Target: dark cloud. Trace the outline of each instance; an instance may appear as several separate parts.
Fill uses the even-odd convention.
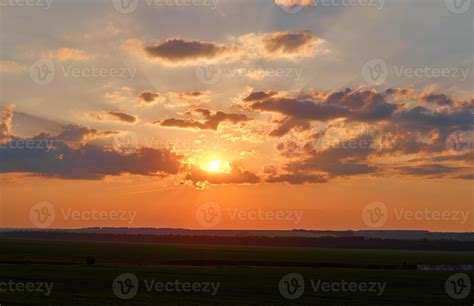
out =
[[[218,185],[219,184],[255,184],[260,182],[261,180],[258,176],[248,171],[243,170],[239,166],[235,164],[231,164],[229,173],[221,173],[209,172],[201,169],[197,167],[192,167],[189,172],[186,176],[186,180],[192,181],[196,185],[198,186],[206,183]]]
[[[466,169],[463,167],[452,167],[439,164],[428,164],[426,165],[418,166],[404,167],[398,168],[401,174],[411,175],[415,176],[440,177],[447,176],[445,175],[453,173]]]
[[[162,99],[162,97],[159,93],[153,92],[144,92],[139,95],[139,101],[144,103],[145,104],[150,104]]]
[[[136,148],[133,154],[125,154],[106,147],[101,147],[89,144],[81,145],[72,145],[61,141],[65,138],[77,140],[87,138],[92,133],[82,129],[83,133],[70,133],[74,129],[70,127],[65,131],[54,137],[44,133],[28,139],[15,138],[11,140],[11,146],[5,146],[0,149],[0,173],[25,173],[40,176],[67,179],[75,179],[94,180],[101,179],[106,176],[115,176],[127,173],[131,174],[153,176],[160,176],[179,173],[181,157],[167,150],[159,150],[148,148]],[[28,141],[35,145],[30,147],[16,145]],[[95,136],[101,132],[94,132]]]
[[[199,60],[214,59],[226,53],[235,51],[236,47],[217,44],[208,42],[192,41],[187,41],[180,39],[170,39],[160,44],[145,47],[145,50],[148,56],[172,63],[191,62]]]
[[[234,124],[242,123],[246,122],[250,120],[250,118],[243,114],[227,113],[220,111],[214,113],[206,109],[197,109],[187,113],[188,114],[198,114],[203,120],[187,119],[181,119],[171,118],[160,121],[156,121],[153,123],[166,127],[190,128],[195,129],[208,130],[212,130],[216,131],[221,123],[226,122]]]
[[[99,130],[80,125],[72,124],[68,124],[70,125],[63,126],[60,133],[53,139],[63,142],[82,142],[91,140],[95,138],[111,135],[117,133],[112,131],[99,131]]]
[[[328,181],[324,176],[318,175],[307,174],[301,173],[303,174],[286,174],[274,175],[267,177],[266,182],[271,183],[288,183],[294,185],[295,185],[308,184],[306,183],[313,184],[324,183]]]
[[[449,106],[454,104],[454,102],[452,98],[444,94],[425,94],[421,96],[421,100],[427,103],[433,103],[440,106]]]
[[[265,50],[268,54],[275,54],[300,55],[304,53],[312,51],[313,47],[320,41],[320,39],[306,32],[293,33],[289,32],[279,32],[275,33],[271,33],[263,35],[262,39]]]
[[[457,179],[470,180],[474,180],[474,173],[472,174],[463,175],[455,177]]]
[[[414,128],[453,128],[461,130],[466,129],[466,130],[472,128],[474,123],[474,115],[472,111],[467,108],[447,110],[437,110],[433,111],[422,106],[418,106],[409,110],[403,111],[395,115],[392,119],[392,121]]]
[[[439,128],[465,130],[471,129],[474,121],[473,108],[467,105],[445,109],[432,110],[417,104],[413,108],[401,109],[400,104],[389,101],[389,96],[396,95],[410,99],[414,98],[413,91],[409,89],[389,89],[381,93],[371,90],[361,90],[346,89],[325,94],[316,92],[310,95],[304,95],[305,99],[289,97],[275,97],[276,93],[272,92],[254,92],[244,99],[250,109],[259,112],[272,112],[281,114],[286,117],[281,120],[278,128],[270,134],[274,136],[282,136],[294,129],[299,130],[309,128],[311,122],[323,122],[341,118],[349,121],[369,123],[389,122],[398,125],[403,125],[405,129],[426,130]],[[452,99],[442,94],[428,96],[424,94],[417,103],[441,103],[448,105],[447,99]],[[311,95],[315,99],[308,99]]]
[[[258,91],[260,92],[253,92],[243,100],[247,102],[258,101],[263,100],[271,97],[279,93],[275,91],[266,91],[268,92],[262,91]]]
[[[136,116],[131,115],[123,112],[115,111],[111,111],[107,113],[107,114],[111,116],[111,117],[123,122],[130,123],[135,123],[137,120]]]
[[[389,103],[385,100],[385,96],[371,91],[354,91],[350,89],[345,89],[347,90],[331,93],[326,100],[321,102],[312,100],[300,100],[296,98],[282,97],[274,97],[258,92],[250,94],[251,99],[246,98],[246,102],[254,101],[249,107],[255,111],[266,112],[275,112],[287,116],[280,123],[279,127],[270,134],[273,136],[282,136],[288,133],[293,129],[309,129],[311,121],[327,121],[340,118],[344,118],[350,120],[367,122],[384,120],[391,116],[398,107],[394,104]]]

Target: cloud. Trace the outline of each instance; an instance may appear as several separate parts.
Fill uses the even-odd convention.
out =
[[[169,96],[171,100],[168,106],[177,107],[191,107],[189,106],[195,107],[209,103],[211,98],[209,91],[192,91],[188,92],[169,92]]]
[[[23,72],[27,70],[27,67],[24,65],[14,61],[0,61],[0,73],[3,74],[17,74]]]
[[[457,179],[470,180],[474,180],[474,173],[472,174],[468,174],[455,177]]]
[[[279,59],[294,60],[299,60],[306,57],[312,57],[325,50],[323,47],[325,41],[322,39],[315,36],[308,32],[272,32],[274,33],[259,34],[251,33],[239,37],[240,44],[245,48],[244,56],[249,59],[256,59],[275,60]]]
[[[240,105],[245,109],[254,111],[275,113],[281,117],[276,121],[273,116],[270,121],[278,126],[270,132],[270,136],[277,136],[283,140],[276,147],[282,160],[275,160],[280,166],[268,172],[267,182],[286,182],[292,184],[325,182],[335,178],[368,175],[398,174],[428,178],[442,177],[446,176],[464,178],[463,173],[472,162],[473,153],[466,153],[467,148],[459,152],[452,152],[448,144],[454,133],[464,134],[473,132],[474,118],[473,108],[467,103],[459,103],[454,99],[442,93],[428,95],[424,93],[418,95],[411,89],[389,89],[384,91],[368,90],[362,88],[324,92],[312,91],[292,98],[281,92],[269,91],[254,92],[244,98]],[[426,164],[419,166],[420,160]]]
[[[309,33],[303,32],[296,33],[286,32],[277,32],[275,33],[266,34],[261,37],[266,57],[274,58],[275,57],[288,57],[293,58],[294,56],[301,57],[314,55],[316,46],[321,43],[321,39],[314,36]]]
[[[156,92],[142,92],[139,96],[139,105],[152,105],[164,101],[164,98],[160,93]]]
[[[11,132],[14,114],[15,114],[15,105],[10,105],[3,108],[1,118],[3,119],[0,123],[0,144],[4,144],[8,142],[11,136]]]
[[[294,130],[308,130],[313,122],[327,122],[338,119],[343,119],[347,121],[370,123],[390,122],[410,128],[420,130],[427,130],[437,128],[446,128],[464,130],[472,128],[474,116],[472,107],[468,105],[456,106],[452,103],[445,102],[452,99],[443,94],[414,96],[410,90],[391,89],[383,92],[372,90],[348,88],[344,90],[322,93],[315,91],[300,97],[289,97],[272,91],[266,92],[254,92],[242,100],[245,108],[258,112],[270,112],[282,115],[282,119],[278,121],[279,125],[270,135],[275,136],[283,136]],[[437,106],[440,102],[445,106],[453,107],[432,109],[420,105],[427,103]],[[398,101],[390,101],[395,94]]]
[[[133,115],[128,114],[123,112],[116,111],[112,111],[107,113],[111,117],[123,122],[130,123],[134,123],[137,121],[137,117]]]
[[[235,55],[240,49],[234,45],[226,45],[208,42],[195,41],[188,41],[176,38],[174,39],[170,39],[155,45],[145,46],[144,50],[147,56],[152,59],[156,59],[168,64],[180,64],[197,63],[204,60],[221,59]]]
[[[454,103],[453,99],[450,97],[444,94],[435,94],[429,93],[431,94],[426,93],[421,96],[421,100],[426,102],[429,103],[433,103],[440,106],[444,106],[453,105]]]
[[[60,133],[54,137],[54,139],[63,142],[76,142],[85,143],[97,138],[112,135],[116,133],[112,131],[102,131],[84,126],[83,125],[69,124],[70,125],[63,126]]]
[[[201,120],[189,119],[181,119],[171,118],[160,121],[155,121],[154,124],[158,124],[164,127],[170,127],[187,128],[205,130],[211,130],[216,131],[221,123],[225,122],[233,124],[243,123],[248,121],[251,119],[243,114],[229,113],[225,113],[221,111],[214,112],[214,113],[206,109],[196,109],[190,112],[187,112],[188,115],[197,115],[202,118]]]
[[[314,56],[318,51],[322,51],[324,40],[315,36],[308,32],[275,32],[271,33],[261,34],[250,33],[234,38],[229,43],[221,43],[192,40],[186,40],[179,38],[172,38],[156,44],[148,44],[139,39],[129,39],[123,43],[122,48],[127,52],[141,58],[152,62],[154,61],[173,66],[194,65],[207,61],[213,61],[230,62],[238,60],[251,61],[264,59],[269,60],[281,59],[296,60],[306,57]],[[247,74],[249,77],[262,79],[264,71],[255,70],[253,73]]]
[[[288,183],[292,185],[311,184],[316,184],[325,183],[328,181],[323,175],[307,174],[302,173],[300,174],[284,174],[272,175],[266,178],[266,182],[271,183]]]
[[[408,175],[419,176],[423,177],[425,176],[435,178],[443,177],[445,175],[457,172],[461,170],[465,170],[467,168],[459,167],[452,167],[439,164],[426,164],[428,165],[417,166],[403,167],[399,168],[400,173]]]
[[[48,57],[52,59],[56,59],[60,61],[78,61],[82,62],[90,60],[92,56],[86,52],[82,50],[69,48],[59,48],[59,49],[55,51],[51,51],[48,53]]]
[[[255,184],[260,182],[261,180],[257,175],[248,171],[243,170],[239,166],[235,164],[231,164],[229,173],[220,173],[210,172],[206,171],[194,166],[190,168],[189,173],[186,175],[185,180],[192,181],[195,186],[200,187],[204,186],[207,184],[219,185],[220,184]]]
[[[137,175],[156,176],[162,176],[172,174],[177,174],[181,166],[181,157],[167,150],[137,147],[135,153],[126,155],[107,147],[102,147],[86,143],[79,145],[68,144],[62,139],[80,140],[99,135],[104,135],[108,133],[74,125],[66,126],[61,133],[56,136],[43,133],[28,139],[13,138],[10,143],[28,142],[42,145],[33,147],[19,146],[6,146],[0,150],[0,173],[23,173],[46,177],[68,179],[97,180],[109,176],[116,176],[128,173]]]
[[[302,6],[311,7],[316,5],[315,2],[315,0],[275,0],[275,4],[278,5],[289,8],[297,6]]]
[[[249,102],[262,100],[267,99],[279,93],[276,91],[266,91],[268,92],[262,91],[258,91],[260,92],[253,92],[248,96],[245,99],[244,97],[244,101]]]
[[[118,121],[129,124],[137,123],[138,119],[136,116],[120,111],[107,111],[109,112],[104,112],[97,114],[90,114],[91,117],[97,120],[101,120],[101,121],[105,120],[109,120]]]

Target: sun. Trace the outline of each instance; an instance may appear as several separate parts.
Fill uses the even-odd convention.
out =
[[[217,159],[213,159],[208,161],[204,168],[206,171],[214,173],[229,173],[230,171],[230,163]]]
[[[208,171],[213,172],[221,172],[222,168],[222,162],[219,160],[210,160],[207,167]]]

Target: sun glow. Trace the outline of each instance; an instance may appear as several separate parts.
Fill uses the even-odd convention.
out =
[[[205,168],[207,171],[215,173],[228,173],[230,170],[230,166],[229,162],[225,162],[220,160],[210,160],[207,164]]]

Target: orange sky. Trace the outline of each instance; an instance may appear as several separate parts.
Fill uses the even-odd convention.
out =
[[[472,21],[468,13],[437,2],[394,2],[385,7],[382,2],[361,1],[358,5],[312,5],[312,1],[280,1],[220,0],[185,7],[168,2],[161,7],[146,1],[136,6],[121,7],[119,2],[78,3],[64,2],[45,7],[8,6],[1,12],[0,59],[0,213],[1,227],[30,227],[69,228],[97,226],[170,227],[232,229],[424,229],[438,231],[473,231],[473,166],[474,120],[472,78]],[[85,22],[73,22],[79,15]]]

